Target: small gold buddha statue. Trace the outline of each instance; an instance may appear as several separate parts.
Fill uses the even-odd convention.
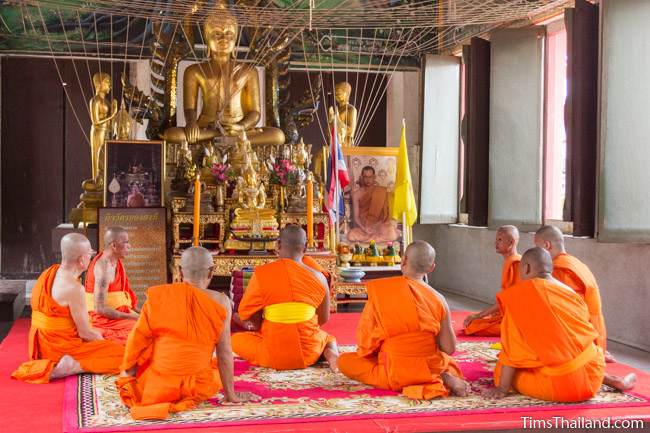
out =
[[[185,70],[183,78],[183,104],[186,121],[185,127],[173,127],[165,130],[163,137],[168,142],[179,143],[186,139],[189,144],[224,136],[235,137],[245,130],[252,145],[281,144],[286,140],[281,129],[270,127],[255,128],[261,116],[259,79],[255,68],[237,61],[233,53],[237,44],[238,27],[236,19],[223,7],[205,19],[203,26],[203,35],[208,51],[208,61],[190,66]],[[200,113],[198,113],[199,90],[202,95],[203,106]]]
[[[192,153],[188,146],[187,142],[183,142],[178,150],[178,154],[177,158],[178,162],[177,169],[177,176],[188,181],[193,181],[196,177],[197,171],[196,166],[194,162]]]
[[[260,209],[265,207],[266,203],[265,185],[258,178],[257,173],[252,164],[250,157],[247,158],[247,163],[243,171],[242,180],[238,184],[239,201],[242,202],[243,207],[249,209]]]
[[[122,99],[121,103],[120,108],[114,120],[113,129],[113,133],[114,137],[118,140],[129,140],[131,137],[132,128],[134,123],[134,119],[130,116],[128,110],[126,109],[124,100]]]
[[[355,145],[354,142],[357,123],[357,109],[349,103],[349,99],[352,89],[350,84],[346,82],[340,82],[335,85],[335,100],[337,109],[335,114],[334,109],[330,107],[328,122],[331,124],[335,115],[337,115],[337,137],[342,147],[350,147]]]
[[[92,174],[92,178],[96,183],[100,183],[100,154],[108,137],[111,127],[111,122],[118,112],[117,105],[117,100],[113,100],[110,105],[106,98],[111,89],[111,76],[103,72],[98,72],[93,75],[93,84],[95,88],[95,94],[90,101],[90,114],[92,123],[90,137],[91,154]],[[85,185],[84,190],[89,190]]]
[[[293,146],[294,148],[292,154],[292,163],[296,169],[304,171],[308,169],[311,161],[311,154],[310,156],[311,145],[306,146],[304,142],[302,136],[299,142]]]

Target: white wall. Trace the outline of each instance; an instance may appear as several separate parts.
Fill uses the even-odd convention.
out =
[[[601,162],[599,213],[599,239],[606,241],[650,241],[650,114],[650,83],[650,0],[608,0],[601,2],[602,25],[601,130]]]
[[[402,119],[406,119],[406,136],[411,174],[415,196],[418,197],[419,191],[421,115],[422,111],[421,104],[422,97],[421,88],[421,72],[394,72],[387,86],[386,99],[386,140],[387,146],[399,146],[400,142],[402,123]]]
[[[151,70],[149,60],[140,60],[129,63],[129,82],[135,86],[146,95],[151,95]],[[135,122],[132,134],[132,138],[140,140],[147,140],[146,131],[149,119],[145,119],[142,124]]]
[[[650,245],[626,244],[602,244],[593,239],[566,237],[567,251],[586,263],[597,278],[601,293],[603,307],[609,339],[650,351],[650,323],[647,319],[650,302],[650,273],[647,268],[650,261]],[[495,231],[484,228],[453,225],[415,225],[414,230],[414,239],[422,239],[431,243],[437,251],[437,266],[430,278],[434,286],[486,302],[492,302],[500,284],[501,258],[494,251]],[[532,233],[521,233],[520,253],[533,246]]]

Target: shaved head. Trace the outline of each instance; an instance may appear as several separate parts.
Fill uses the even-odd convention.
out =
[[[127,230],[123,228],[118,226],[116,226],[107,228],[104,234],[104,245],[105,247],[114,242],[118,240],[121,236],[125,235],[129,236]]]
[[[517,247],[519,239],[519,231],[515,226],[509,225],[505,225],[498,228],[496,232],[495,247],[496,252],[504,256],[505,257],[517,253]]]
[[[302,255],[306,249],[307,239],[305,231],[299,225],[289,225],[281,229],[279,243],[279,253],[282,258],[294,258],[295,256]]]
[[[552,258],[548,251],[540,247],[533,247],[525,252],[521,259],[520,270],[522,279],[529,279],[538,277],[542,274],[551,274],[553,270]]]
[[[552,251],[552,253],[557,252],[564,252],[564,238],[562,233],[556,226],[546,225],[540,228],[536,233],[534,239],[535,245]]]
[[[60,245],[62,257],[62,261],[71,263],[76,261],[85,254],[92,254],[94,252],[88,239],[84,235],[77,233],[69,233],[62,237]]]
[[[199,246],[186,249],[182,254],[180,262],[180,266],[182,271],[184,280],[189,280],[193,282],[197,282],[203,279],[209,278],[210,270],[214,265],[212,256],[208,250]]]
[[[416,273],[429,273],[435,262],[436,253],[433,247],[425,241],[417,240],[408,245],[405,251],[405,258],[406,256],[408,266]]]
[[[505,225],[498,228],[497,232],[500,233],[504,234],[508,236],[513,240],[518,243],[519,237],[519,231],[516,226],[510,225]]]

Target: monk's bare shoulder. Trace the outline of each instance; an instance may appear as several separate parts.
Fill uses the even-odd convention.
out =
[[[316,277],[326,290],[328,289],[328,284],[327,280],[324,275],[320,272],[302,263],[301,262],[301,266],[302,266],[309,271]]]
[[[216,291],[210,290],[208,290],[208,295],[215,301],[219,304],[227,310],[225,311],[231,311],[232,307],[232,304],[230,300],[224,293]]]
[[[553,277],[551,277],[547,280],[551,283],[559,287],[566,289],[569,293],[576,294],[576,292],[570,287],[566,284],[558,280]]]
[[[84,295],[85,289],[78,280],[71,278],[60,276],[62,277],[57,276],[53,284],[52,291],[52,295],[56,302],[63,306],[67,306],[70,302]]]
[[[445,297],[438,291],[427,283],[424,283],[427,288],[428,288],[430,292],[434,294],[447,309],[448,309],[448,304]]]

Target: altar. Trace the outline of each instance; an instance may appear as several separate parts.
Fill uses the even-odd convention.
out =
[[[215,277],[230,277],[232,272],[265,264],[276,259],[280,230],[289,225],[299,225],[307,233],[307,254],[336,278],[340,267],[395,265],[410,233],[404,215],[400,221],[391,214],[394,191],[400,173],[408,173],[408,166],[399,166],[397,148],[355,147],[359,113],[351,103],[352,85],[344,81],[333,83],[332,101],[321,100],[321,91],[306,93],[294,101],[288,100],[289,90],[281,85],[277,61],[270,57],[263,66],[248,63],[237,54],[238,25],[234,17],[224,13],[207,16],[196,29],[208,47],[203,57],[191,60],[180,52],[174,63],[164,64],[170,72],[163,94],[147,95],[135,80],[122,77],[121,102],[113,99],[110,76],[101,72],[92,77],[96,92],[89,104],[98,108],[91,127],[92,177],[83,182],[79,205],[69,213],[72,224],[96,225],[99,208],[125,208],[124,218],[130,218],[126,208],[164,208],[166,234],[154,237],[155,249],[139,244],[136,249],[142,259],[147,251],[166,251],[167,275],[152,277],[151,285],[181,280],[179,261],[184,250],[195,245],[208,249],[213,257]],[[323,143],[306,143],[298,130],[317,120],[319,107],[325,108],[327,134],[323,134]],[[180,69],[179,58],[193,63]],[[336,287],[352,290],[341,279]],[[273,50],[288,50],[281,42]],[[275,89],[279,93],[273,96],[263,93]],[[142,131],[146,120],[146,141]]]

